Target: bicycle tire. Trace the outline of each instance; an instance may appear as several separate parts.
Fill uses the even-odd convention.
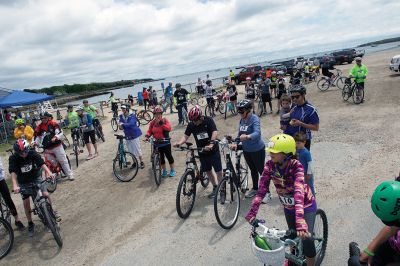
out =
[[[353,101],[355,104],[359,104],[363,102],[364,96],[364,90],[362,89],[357,88],[357,85],[355,85],[355,86],[352,97],[353,97]],[[360,92],[361,95],[357,96],[357,91]]]
[[[225,103],[225,107],[224,118],[226,121],[228,110],[228,103]]]
[[[98,127],[95,128],[96,132],[96,137],[97,135],[98,139],[101,139],[104,143],[105,141],[104,134],[102,133]]]
[[[313,236],[316,240],[313,242],[315,242],[316,252],[316,257],[315,261],[317,266],[321,264],[325,256],[328,239],[328,224],[327,217],[325,213],[322,209],[317,209],[315,220],[315,222]],[[315,236],[315,230],[317,222],[318,217],[320,217],[322,222],[322,239],[321,241],[321,236]]]
[[[120,162],[120,154],[117,154],[113,161],[113,172],[115,176],[119,181],[124,182],[128,182],[132,180],[136,177],[138,170],[139,165],[137,159],[134,155],[129,152],[124,151],[122,156],[124,156],[126,161],[127,159],[125,158],[130,158],[132,161],[130,163],[132,166],[128,169],[127,168],[129,164],[124,165],[123,162]],[[122,172],[122,169],[130,170],[128,176],[125,176],[117,172],[117,171],[119,167]]]
[[[329,89],[330,85],[330,83],[328,79],[322,78],[317,82],[317,86],[320,91],[325,91]]]
[[[214,197],[214,211],[216,219],[219,225],[224,229],[231,229],[237,222],[240,210],[240,197],[238,188],[232,177],[228,175],[226,175],[217,186],[216,193]],[[232,205],[234,209],[234,215],[227,217],[227,221],[225,221],[224,216],[222,212],[223,207],[229,206],[226,204]],[[225,192],[225,198],[222,197]]]
[[[161,170],[160,159],[160,155],[157,153],[156,152],[152,161],[152,168],[153,174],[155,181],[155,182],[158,187],[161,183]]]
[[[263,108],[264,110],[263,102],[260,100],[258,104],[258,107],[257,112],[259,117],[261,117],[264,111]]]
[[[142,111],[142,116],[141,114],[142,119],[143,119],[148,122],[152,121],[154,119],[154,115],[152,111],[148,110],[144,111]]]
[[[183,118],[182,125],[189,124],[188,113],[187,111],[183,106],[182,111],[182,116]]]
[[[186,170],[184,174],[182,176],[179,182],[177,190],[176,199],[176,207],[178,215],[180,218],[185,219],[189,216],[193,208],[195,202],[196,194],[196,180],[195,173],[191,170]],[[188,204],[188,208],[184,210],[181,205],[181,204],[183,200],[182,196],[189,197],[190,197]]]
[[[249,168],[245,160],[241,160],[240,163],[240,186],[242,193],[245,193],[248,189],[248,182],[249,172]]]
[[[67,147],[68,149],[71,145],[67,137],[67,136],[64,135],[64,137],[62,141],[63,141],[63,142]]]
[[[1,217],[0,218],[0,232],[3,232],[3,230],[1,230],[1,227],[5,227],[4,234],[5,232],[4,237],[1,233],[0,242],[0,259],[4,258],[11,250],[13,246],[14,242],[14,233],[11,224]],[[5,246],[3,249],[2,244],[4,242],[5,242]],[[6,240],[7,238],[6,236],[8,236],[8,241]]]
[[[117,121],[115,117],[114,116],[111,120],[111,127],[114,132],[117,132],[118,130],[118,125]]]
[[[62,247],[63,243],[54,213],[54,212],[50,204],[46,201],[44,201],[40,206],[44,221],[45,221],[45,225],[50,229],[57,244],[60,248]]]
[[[46,190],[50,193],[54,193],[56,191],[57,187],[57,183],[56,181],[54,182],[45,182],[45,186]],[[40,175],[44,180],[46,177],[44,174],[43,176],[44,172],[41,168],[40,171]]]
[[[346,81],[347,77],[341,76],[342,77],[338,77],[336,81],[336,84],[337,88],[338,88],[342,90],[343,90],[344,86],[346,83]]]
[[[357,243],[353,242],[349,243],[349,255],[350,257],[354,256],[359,257],[361,253],[359,247]]]
[[[73,147],[73,153],[75,156],[76,166],[78,169],[79,163],[79,159],[78,159],[80,151],[79,147],[79,143],[78,145],[77,140],[74,140]]]
[[[205,98],[203,97],[201,97],[197,99],[197,103],[199,106],[204,107],[207,105],[207,102]]]
[[[342,97],[344,101],[348,101],[348,100],[350,97],[350,93],[351,87],[347,84],[345,85],[344,86],[344,87],[342,91]]]
[[[200,182],[202,186],[202,187],[207,188],[210,182],[209,181],[208,174],[207,176],[206,172],[200,173],[201,176],[199,177],[201,177]]]
[[[220,114],[224,114],[225,112],[225,101],[224,103],[223,101],[219,103],[218,108],[217,108]]]
[[[1,215],[0,217],[7,221],[10,225],[11,223],[11,212],[9,208],[6,204],[3,197],[2,197],[0,193],[0,201]]]

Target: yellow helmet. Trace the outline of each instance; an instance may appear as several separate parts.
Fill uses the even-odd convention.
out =
[[[296,144],[294,139],[292,136],[285,134],[278,134],[270,138],[268,145],[266,150],[271,153],[278,153],[291,154],[295,155],[296,153]]]

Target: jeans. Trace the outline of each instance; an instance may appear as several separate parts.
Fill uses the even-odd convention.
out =
[[[179,104],[175,107],[177,107],[178,113],[179,123],[180,123],[184,122],[183,113],[182,115],[182,110],[184,107],[187,113],[187,104],[186,102],[184,103]]]

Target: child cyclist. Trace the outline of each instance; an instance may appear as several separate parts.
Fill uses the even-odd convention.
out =
[[[310,188],[304,181],[304,169],[300,162],[296,159],[296,144],[294,139],[289,135],[283,134],[279,134],[272,137],[269,141],[267,150],[270,154],[271,160],[266,162],[256,197],[253,199],[250,210],[246,216],[246,220],[252,223],[255,219],[262,201],[267,192],[267,185],[271,179],[275,186],[281,202],[284,208],[284,212],[288,227],[297,231],[297,235],[302,239],[304,252],[308,266],[315,264],[316,251],[314,241],[309,237],[309,233],[313,232],[317,206],[315,199]]]

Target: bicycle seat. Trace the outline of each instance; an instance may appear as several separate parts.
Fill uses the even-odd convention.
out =
[[[193,143],[186,142],[185,145],[186,143],[187,147],[189,147],[193,145]]]
[[[113,135],[116,136],[117,139],[125,139],[126,137],[121,135],[115,134]]]

